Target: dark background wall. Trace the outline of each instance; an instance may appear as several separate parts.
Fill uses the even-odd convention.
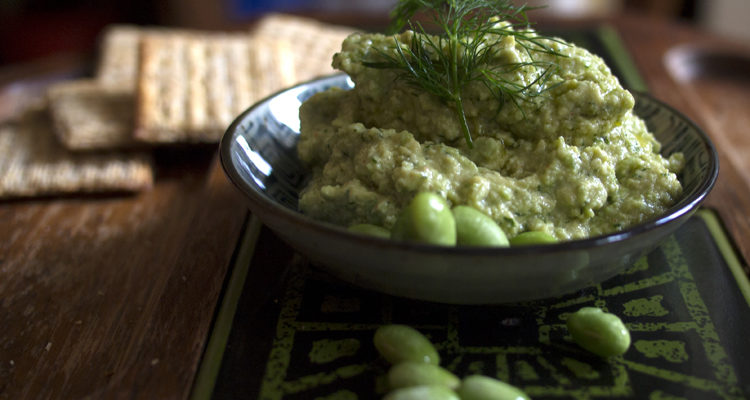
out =
[[[384,18],[395,0],[219,0],[215,1],[195,0],[11,0],[0,0],[0,65],[28,61],[58,53],[86,53],[94,51],[97,36],[104,26],[113,23],[128,23],[144,25],[159,25],[201,28],[224,28],[240,26],[269,11],[281,11],[330,15],[339,14],[365,14],[372,17],[380,16]],[[547,0],[551,9],[568,7],[571,13],[606,13],[632,11],[694,21],[698,18],[699,0],[579,0],[571,10],[569,1]]]

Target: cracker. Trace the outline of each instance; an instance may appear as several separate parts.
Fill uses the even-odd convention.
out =
[[[135,147],[138,143],[133,139],[134,121],[134,93],[132,89],[121,86],[114,86],[102,84],[97,80],[78,80],[55,83],[48,89],[48,97],[49,107],[58,140],[68,149],[75,150],[130,148]]]
[[[290,47],[276,40],[262,42],[251,39],[247,34],[210,33],[176,33],[170,34],[144,35],[141,41],[137,89],[136,126],[135,134],[137,139],[149,143],[202,142],[217,142],[233,119],[252,104],[268,94],[292,84],[296,81]]]
[[[295,55],[291,42],[279,39],[263,40],[252,39],[251,43],[249,76],[253,79],[249,84],[251,88],[251,104],[256,102],[280,90],[285,89],[299,81],[294,63]]]
[[[147,29],[131,25],[112,25],[107,28],[101,36],[99,60],[96,73],[96,79],[103,84],[111,86],[122,86],[131,88],[135,87],[138,65],[138,48],[141,37]]]
[[[0,172],[0,198],[14,198],[68,194],[84,192],[130,192],[149,188],[153,183],[153,173],[149,154],[140,153],[72,153],[61,146],[55,139],[47,110],[39,108],[35,108],[24,113],[15,120],[6,122],[0,125]]]
[[[201,32],[194,30],[169,28],[153,26],[146,27],[133,25],[115,24],[107,27],[102,33],[99,45],[99,55],[97,68],[95,76],[100,83],[110,86],[121,86],[135,88],[139,65],[139,50],[141,39],[146,35],[185,35]]]
[[[341,50],[341,45],[344,39],[355,32],[354,28],[328,24],[307,18],[283,14],[270,14],[259,20],[251,32],[256,37],[262,40],[282,39],[292,44],[292,50],[295,55],[295,71],[297,78],[303,81],[330,74],[336,72],[331,65],[333,55]]]

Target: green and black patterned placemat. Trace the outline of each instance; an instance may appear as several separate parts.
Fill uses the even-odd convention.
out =
[[[731,245],[714,213],[702,209],[657,249],[617,276],[602,283],[559,298],[496,306],[456,306],[403,299],[353,287],[328,276],[308,264],[254,218],[249,219],[244,236],[237,249],[192,394],[193,399],[276,399],[363,400],[383,397],[382,377],[388,367],[379,359],[371,342],[375,328],[385,323],[404,323],[420,329],[438,346],[444,365],[462,377],[474,372],[496,377],[522,388],[534,399],[750,399],[750,344],[746,332],[750,331],[750,284]],[[632,345],[626,355],[605,360],[588,354],[572,343],[565,327],[564,314],[592,304],[619,315],[631,331]],[[606,27],[599,30],[569,33],[565,36],[604,56],[625,85],[636,90],[646,89],[613,30]]]
[[[353,287],[324,275],[295,254],[269,231],[252,222],[244,248],[254,246],[251,261],[246,253],[237,259],[246,266],[234,269],[235,276],[244,269],[247,277],[230,283],[223,303],[236,301],[236,312],[229,314],[229,321],[217,320],[216,331],[227,335],[226,346],[209,347],[202,373],[215,375],[213,380],[203,376],[196,387],[195,398],[236,399],[379,399],[383,393],[382,377],[387,367],[375,352],[371,337],[378,326],[388,323],[406,323],[426,333],[439,349],[444,365],[460,375],[479,373],[499,378],[522,388],[534,399],[598,399],[619,398],[642,399],[740,399],[750,397],[750,345],[746,333],[750,328],[749,284],[714,215],[704,209],[657,249],[615,278],[562,297],[500,306],[456,306],[403,299]],[[620,316],[632,333],[632,346],[624,356],[604,360],[586,353],[569,340],[563,316],[583,306],[600,306]],[[229,292],[239,283],[241,294]],[[221,360],[210,352],[224,352]]]

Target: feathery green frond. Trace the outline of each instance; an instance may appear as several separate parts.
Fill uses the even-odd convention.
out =
[[[472,82],[480,82],[502,103],[509,101],[520,108],[520,102],[540,95],[549,89],[548,80],[558,67],[552,62],[536,61],[535,53],[559,55],[548,43],[547,39],[529,31],[530,25],[526,12],[533,8],[522,6],[515,6],[508,0],[400,0],[391,13],[391,24],[389,31],[394,34],[408,26],[414,33],[408,46],[404,46],[394,37],[396,53],[379,52],[380,58],[376,60],[365,60],[364,65],[373,68],[396,70],[406,82],[436,96],[452,108],[460,122],[465,139],[470,147],[473,141],[464,110],[463,90]],[[494,62],[495,52],[486,42],[487,35],[513,36],[517,44],[528,54],[531,61],[498,65]],[[505,74],[527,67],[533,68],[539,73],[532,82],[522,85],[503,78]],[[441,31],[441,35],[431,36],[420,23],[412,21],[418,13],[432,16],[432,21]]]

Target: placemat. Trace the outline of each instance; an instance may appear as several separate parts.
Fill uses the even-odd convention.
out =
[[[204,367],[215,371],[197,382],[194,398],[240,399],[379,399],[383,394],[382,377],[388,369],[372,345],[373,332],[382,324],[403,322],[425,332],[436,345],[446,367],[460,375],[478,373],[493,376],[520,387],[534,399],[595,399],[614,398],[651,399],[741,399],[750,396],[750,343],[744,334],[750,327],[750,286],[713,213],[703,209],[652,253],[615,278],[562,297],[507,305],[457,306],[410,300],[352,287],[322,273],[293,252],[271,232],[252,221],[237,260],[246,267],[238,269],[228,285],[241,287],[241,294],[235,299],[236,309],[224,322],[219,312],[216,328],[226,334],[226,344],[204,359]],[[632,346],[624,356],[605,360],[585,352],[570,341],[562,315],[584,306],[601,306],[620,316],[632,334]],[[226,295],[224,306],[237,292]]]
[[[607,281],[561,297],[514,304],[478,306],[458,306],[403,299],[350,286],[317,270],[252,217],[239,245],[192,394],[193,399],[379,399],[384,393],[383,374],[388,370],[371,343],[376,327],[389,323],[406,323],[427,334],[439,349],[443,365],[461,376],[477,373],[495,377],[520,387],[533,399],[739,399],[750,397],[750,343],[743,333],[750,328],[750,285],[732,246],[713,211],[701,210],[658,248],[619,275]],[[633,343],[626,355],[605,360],[587,353],[571,342],[562,316],[584,306],[601,306],[621,317],[631,332]],[[635,90],[647,90],[613,29],[605,27],[597,30],[560,34],[604,57],[625,86]]]

